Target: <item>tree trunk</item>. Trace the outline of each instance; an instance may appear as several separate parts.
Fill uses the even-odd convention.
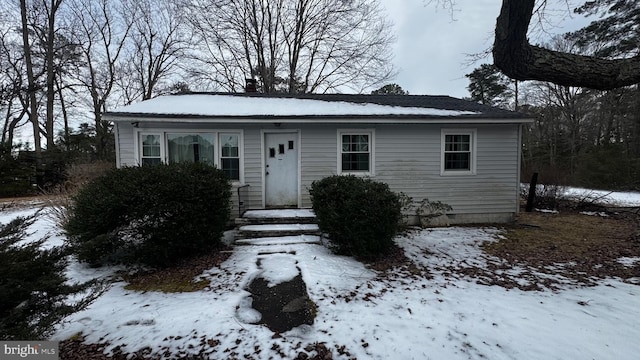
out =
[[[51,0],[47,16],[48,20],[46,38],[46,111],[45,134],[47,142],[47,150],[51,149],[55,146],[54,137],[55,139],[54,126],[54,102],[55,98],[54,83],[54,65],[55,51],[54,47],[55,43],[55,18],[57,10],[60,4],[61,0]]]
[[[64,136],[65,150],[70,152],[70,134],[68,114],[67,110],[67,106],[64,100],[63,94],[62,83],[62,78],[57,83],[57,88],[60,105],[63,118],[64,128]]]
[[[560,85],[582,87],[606,90],[640,83],[640,56],[622,59],[605,59],[554,51],[530,45],[526,36],[531,18],[534,10],[535,0],[503,0],[501,11],[497,19],[493,49],[494,64],[506,75],[517,80],[532,80],[549,81]]]
[[[27,108],[23,108],[20,114],[20,115],[13,117],[14,118],[9,121],[6,137],[5,137],[3,133],[3,143],[6,143],[13,147],[13,143],[15,130],[19,123],[21,119],[25,116],[27,112]]]
[[[27,17],[26,0],[20,0],[22,27],[22,33],[23,47],[25,59],[25,64],[27,75],[28,87],[29,119],[33,126],[34,146],[36,157],[36,165],[39,169],[42,157],[41,154],[40,127],[38,120],[38,109],[36,95],[36,88],[33,70],[33,65],[31,57],[31,49],[29,41],[29,33]]]

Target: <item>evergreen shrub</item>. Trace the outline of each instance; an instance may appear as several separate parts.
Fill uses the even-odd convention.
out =
[[[373,259],[387,252],[393,244],[393,239],[400,228],[402,217],[400,196],[389,189],[388,185],[365,178],[350,176],[331,176],[312,183],[310,190],[313,209],[316,214],[320,230],[329,235],[333,245],[334,252],[365,259]]]
[[[45,339],[52,331],[55,325],[68,315],[83,308],[98,295],[98,287],[93,288],[89,293],[84,293],[92,284],[69,284],[64,273],[67,263],[67,250],[62,247],[42,249],[44,239],[27,243],[27,229],[33,222],[36,216],[19,217],[4,225],[0,224],[0,295],[0,340],[30,340]],[[67,297],[80,293],[86,294],[82,300],[70,303]]]
[[[33,185],[35,182],[35,167],[31,164],[20,160],[17,155],[18,154],[19,146],[14,147],[8,144],[0,144],[0,197],[12,197],[33,195],[35,192],[35,188]]]
[[[231,185],[225,174],[215,167],[200,163],[183,163],[177,164],[119,168],[113,170],[85,185],[73,198],[66,229],[73,247],[79,259],[97,267],[109,263],[142,264],[162,267],[171,265],[181,259],[210,251],[220,246],[222,236],[230,216]]]

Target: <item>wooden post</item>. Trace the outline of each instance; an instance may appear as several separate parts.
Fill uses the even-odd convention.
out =
[[[538,177],[538,173],[534,172],[531,179],[528,196],[527,202],[525,210],[527,212],[532,212],[535,200],[536,189]]]

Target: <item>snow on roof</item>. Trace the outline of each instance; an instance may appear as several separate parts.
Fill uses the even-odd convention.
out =
[[[190,94],[186,95],[171,95],[163,96],[119,108],[111,113],[118,114],[150,114],[205,116],[227,117],[244,116],[314,116],[318,115],[329,116],[386,115],[406,115],[449,116],[472,115],[479,113],[474,111],[451,110],[413,106],[411,107],[386,105],[371,103],[359,103],[344,101],[331,101],[314,99],[226,95],[208,94]]]

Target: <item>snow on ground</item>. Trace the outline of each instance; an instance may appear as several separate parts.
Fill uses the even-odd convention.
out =
[[[244,213],[243,217],[250,218],[309,218],[315,217],[315,213],[310,209],[284,209],[272,210],[268,209],[266,210],[250,210]]]
[[[159,352],[169,351],[174,357],[203,351],[213,359],[240,358],[293,358],[308,344],[325,341],[337,359],[535,359],[636,359],[640,350],[640,328],[636,325],[640,314],[640,287],[613,279],[602,280],[596,287],[565,286],[559,291],[526,291],[481,285],[463,275],[451,276],[446,269],[461,264],[483,268],[489,260],[477,246],[484,241],[493,241],[500,236],[500,230],[493,228],[452,227],[423,230],[396,239],[416,265],[428,271],[432,278],[399,276],[382,277],[351,258],[333,255],[325,247],[315,244],[266,242],[270,245],[245,245],[236,247],[231,257],[218,268],[207,270],[199,277],[211,280],[211,287],[198,292],[171,294],[124,290],[125,283],[117,282],[85,310],[69,317],[53,336],[53,340],[62,340],[81,332],[88,342],[109,342],[108,351],[120,344],[126,352],[148,347]],[[264,326],[249,324],[261,315],[250,308],[249,294],[244,288],[256,275],[267,273],[272,282],[283,281],[296,275],[298,267],[318,311],[314,325],[296,328],[277,337]],[[69,275],[80,280],[109,274],[113,269],[95,270],[73,261],[68,270]],[[51,222],[43,218],[32,227],[38,235],[51,231]],[[2,212],[0,222],[6,224],[17,212]],[[621,262],[631,265],[638,260],[624,258]]]
[[[572,187],[564,187],[560,186],[560,189],[564,191],[562,195],[572,199],[593,201],[605,205],[628,207],[640,207],[640,192],[606,191],[608,190],[596,190]],[[521,189],[525,191],[529,190],[529,184],[521,183]],[[546,185],[542,184],[537,184],[538,188],[541,192]]]
[[[626,206],[635,207],[640,206],[640,192],[619,192],[599,190],[594,190],[579,188],[574,188],[568,187],[565,192],[565,195],[574,198],[596,200],[601,203],[625,207]]]

